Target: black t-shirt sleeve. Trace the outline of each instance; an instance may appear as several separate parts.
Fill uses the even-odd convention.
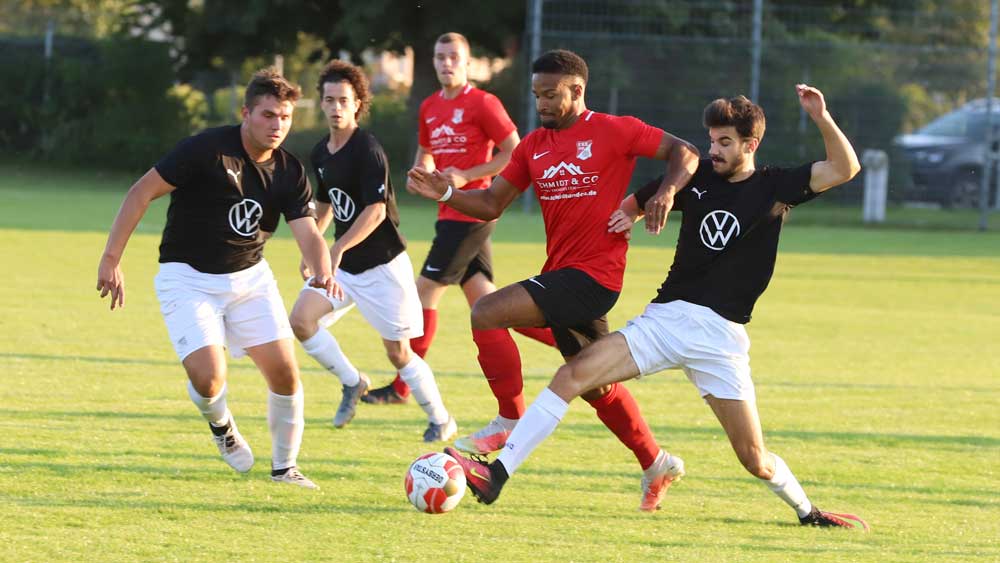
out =
[[[640,209],[644,208],[649,199],[655,195],[663,179],[663,175],[662,175],[650,181],[635,192],[635,197]]]
[[[360,187],[363,206],[386,202],[388,198],[389,175],[387,158],[383,149],[376,141],[370,140],[361,157]]]
[[[293,160],[290,166],[290,180],[295,182],[294,187],[290,187],[290,192],[283,213],[286,223],[304,217],[311,217],[315,218],[315,205],[312,200],[312,191],[307,174],[303,166],[298,162]]]
[[[166,182],[178,189],[183,189],[192,184],[202,166],[207,153],[203,151],[200,136],[192,136],[181,141],[166,155],[155,164],[155,169]]]
[[[795,206],[810,201],[820,194],[810,188],[812,162],[797,167],[786,169],[774,169],[773,176],[775,184],[775,200]]]

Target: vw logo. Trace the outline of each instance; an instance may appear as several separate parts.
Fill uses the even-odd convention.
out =
[[[354,202],[347,193],[337,188],[331,188],[328,193],[334,212],[336,220],[342,222],[350,221],[354,216],[356,207]]]
[[[739,236],[740,232],[740,225],[738,219],[730,212],[723,210],[715,210],[704,217],[702,221],[699,229],[701,240],[706,247],[713,250],[722,250],[732,240]]]
[[[242,236],[255,236],[258,230],[259,222],[262,217],[262,206],[254,200],[250,199],[245,199],[240,202],[233,205],[230,209],[228,215],[230,226],[236,233]]]

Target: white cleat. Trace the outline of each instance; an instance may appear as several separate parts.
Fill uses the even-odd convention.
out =
[[[239,432],[233,417],[229,414],[229,421],[226,426],[219,428],[210,424],[214,441],[224,461],[236,471],[242,473],[248,472],[254,464],[254,456],[249,445]]]
[[[644,475],[641,481],[642,495],[639,510],[646,512],[654,512],[660,509],[662,500],[666,492],[673,483],[680,480],[685,474],[684,461],[680,458],[661,451],[651,467],[644,471]]]
[[[501,421],[499,416],[491,421],[483,428],[467,436],[460,438],[455,441],[455,447],[459,450],[469,454],[482,455],[487,455],[503,449],[507,439],[511,433]]]
[[[319,489],[319,486],[301,473],[297,467],[292,467],[282,474],[271,476],[272,481],[279,483],[285,483],[309,489]]]

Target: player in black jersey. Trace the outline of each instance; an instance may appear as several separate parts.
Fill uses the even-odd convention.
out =
[[[254,462],[252,451],[238,430],[226,401],[226,345],[234,357],[250,355],[269,385],[268,422],[272,437],[272,480],[312,488],[317,487],[295,467],[304,427],[302,390],[287,315],[270,268],[262,255],[264,243],[277,227],[279,216],[283,214],[311,268],[317,273],[311,284],[329,295],[343,295],[333,279],[330,260],[314,220],[310,187],[302,163],[280,147],[291,125],[294,104],[301,91],[271,68],[256,73],[246,89],[241,125],[211,129],[183,140],[131,187],[113,223],[99,267],[97,288],[103,297],[111,294],[111,309],[124,305],[124,284],[120,261],[129,238],[153,199],[171,195],[160,250],[160,270],[154,282],[172,344],[187,373],[189,395],[208,422],[222,459],[239,472],[249,472]]]
[[[813,506],[783,459],[765,449],[749,368],[749,341],[743,324],[749,321],[753,306],[773,274],[780,227],[791,208],[855,177],[860,168],[854,149],[828,113],[821,91],[802,84],[795,88],[801,104],[820,130],[826,147],[826,160],[789,169],[756,167],[753,159],[766,127],[763,110],[743,96],[716,100],[705,109],[704,120],[711,142],[710,159],[703,160],[684,190],[672,195],[672,208],[682,210],[683,218],[673,265],[655,300],[623,329],[600,339],[558,370],[552,382],[531,405],[507,441],[507,448],[489,465],[462,458],[469,485],[482,502],[493,503],[507,479],[538,444],[554,430],[568,408],[568,402],[591,389],[672,368],[682,368],[718,418],[743,466],[796,511],[802,524],[868,529],[866,522],[856,516],[823,512]],[[609,223],[609,231],[627,231],[661,183],[658,178],[624,201]]]
[[[317,291],[309,281],[292,309],[291,326],[307,353],[339,378],[343,386],[343,397],[334,419],[335,427],[343,427],[354,417],[357,403],[370,386],[370,380],[352,365],[331,333],[326,329],[356,304],[368,322],[380,333],[389,358],[430,420],[423,439],[429,442],[447,440],[457,432],[456,423],[444,406],[431,369],[426,362],[411,349],[410,339],[423,335],[421,307],[403,237],[398,229],[399,219],[386,156],[380,144],[370,133],[359,128],[358,120],[368,110],[370,99],[367,78],[359,67],[334,59],[325,68],[317,85],[330,131],[313,149],[309,160],[316,173],[318,226],[321,233],[334,221],[336,242],[330,248],[331,262],[346,296],[334,297]],[[311,272],[304,261],[302,275],[308,280]]]

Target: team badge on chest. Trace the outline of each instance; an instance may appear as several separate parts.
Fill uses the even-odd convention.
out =
[[[454,124],[458,124],[462,123],[464,111],[464,109],[454,109],[453,118],[452,116],[451,120]]]
[[[592,157],[592,148],[593,140],[587,140],[585,141],[577,141],[577,153],[576,158],[579,160],[586,160]]]

